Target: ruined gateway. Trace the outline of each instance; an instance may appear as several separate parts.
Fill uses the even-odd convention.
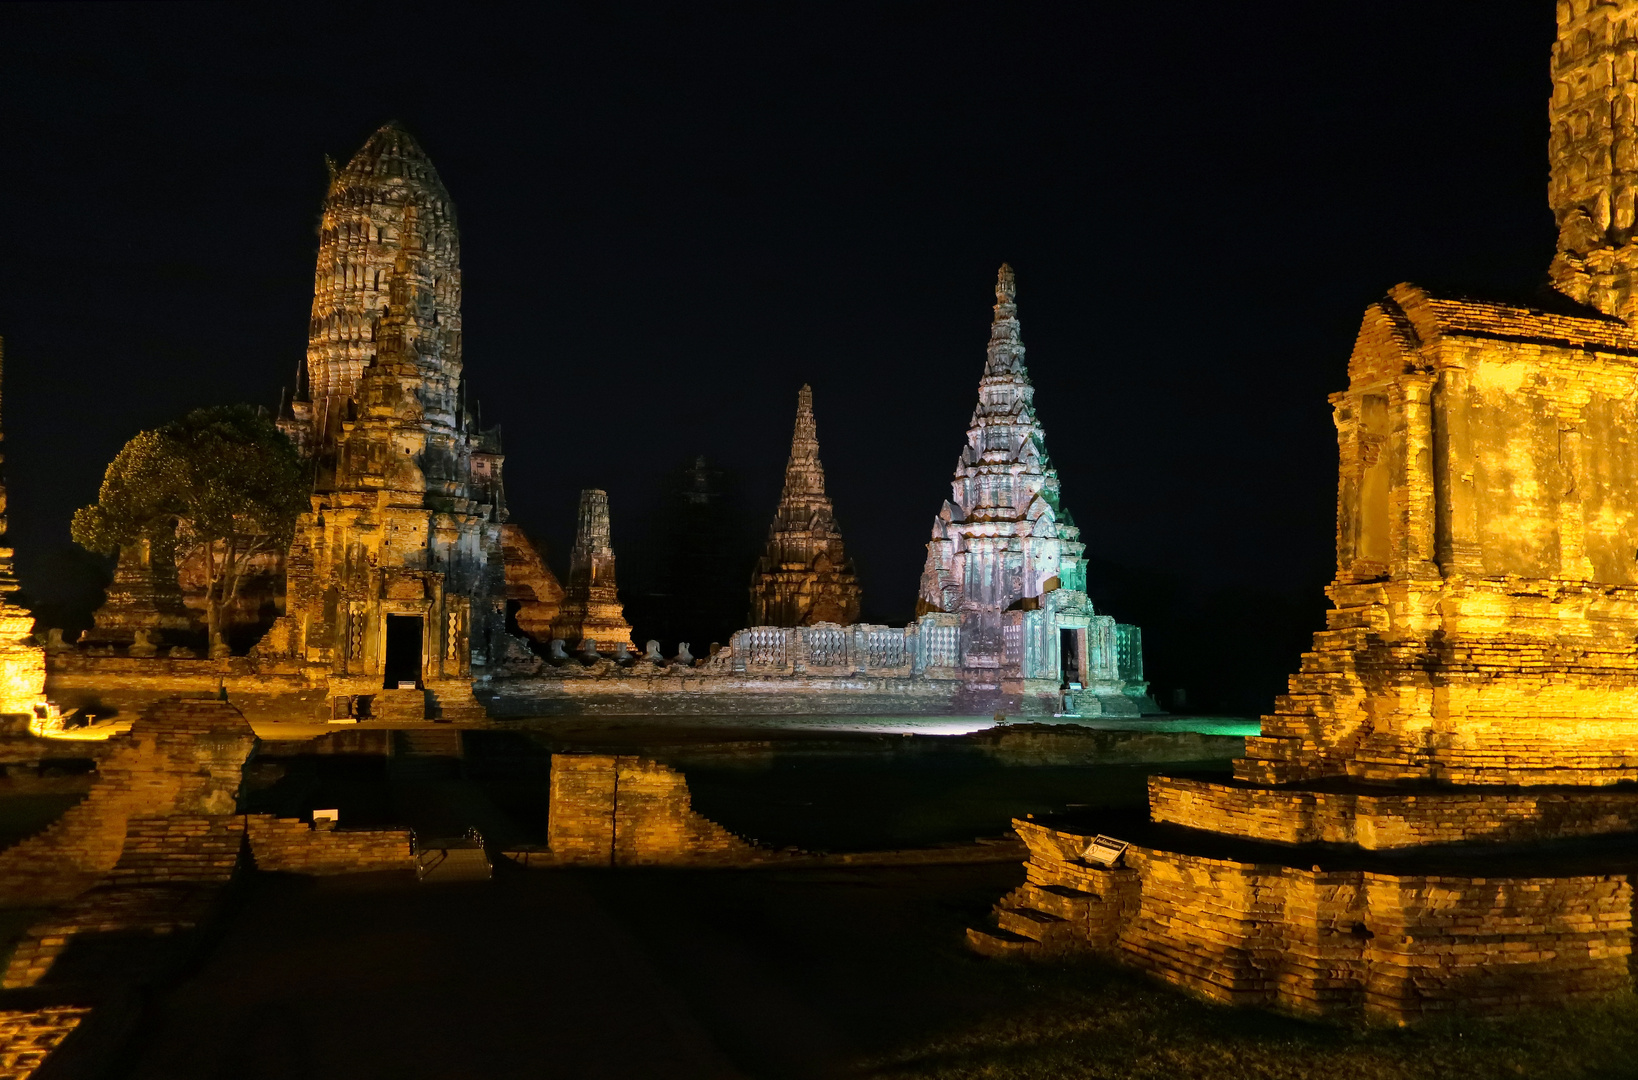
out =
[[[1348,388],[1331,396],[1339,450],[1335,580],[1327,623],[1227,782],[1152,776],[1147,823],[1102,820],[1090,828],[1016,822],[1031,851],[1027,884],[998,905],[998,929],[971,932],[974,946],[996,955],[1105,950],[1220,1001],[1269,1005],[1315,1014],[1363,1013],[1404,1021],[1455,1008],[1500,1012],[1610,993],[1631,987],[1631,843],[1586,844],[1584,838],[1638,831],[1638,700],[1638,456],[1628,436],[1638,422],[1638,334],[1633,294],[1638,78],[1638,0],[1599,4],[1561,3],[1553,75],[1550,201],[1562,231],[1551,278],[1562,294],[1527,304],[1468,298],[1400,284],[1366,311],[1348,366]],[[1132,844],[1101,856],[1089,845],[1103,829]]]

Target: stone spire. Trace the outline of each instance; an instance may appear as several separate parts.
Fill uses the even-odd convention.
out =
[[[1549,107],[1550,202],[1559,230],[1558,252],[1551,266],[1551,281],[1563,293],[1631,323],[1638,311],[1633,278],[1638,270],[1638,68],[1633,59],[1638,46],[1638,0],[1590,3],[1580,0],[1559,3],[1558,38],[1552,52],[1553,91]]]
[[[573,649],[585,639],[594,640],[599,651],[612,652],[621,642],[632,648],[631,626],[625,621],[616,586],[616,559],[612,548],[608,496],[603,490],[588,489],[581,492],[576,537],[571,551],[569,576],[564,599],[551,627],[551,634]]]
[[[860,590],[851,561],[847,558],[825,486],[824,472],[819,457],[810,385],[799,390],[797,417],[781,500],[770,528],[768,544],[754,574],[751,589],[752,625],[795,626],[827,622],[850,624],[857,621],[860,603]]]
[[[952,500],[945,508],[955,511],[953,521],[1022,523],[1047,518],[1050,524],[1078,533],[1059,507],[1059,479],[1046,451],[1044,431],[1034,411],[1034,390],[1024,363],[1025,350],[1017,317],[1015,276],[1011,266],[1003,263],[998,274],[992,328],[978,398],[952,485]]]
[[[459,242],[452,202],[431,162],[411,135],[391,123],[377,130],[347,165],[333,176],[323,210],[307,358],[309,406],[304,410],[314,432],[312,442],[320,458],[331,452],[362,374],[377,354],[377,323],[391,302],[390,291],[404,239],[406,211],[417,214],[424,288],[431,306],[427,319],[442,340],[444,360],[459,371],[461,346]]]
[[[780,510],[788,506],[799,506],[806,509],[824,509],[828,514],[831,504],[826,494],[823,468],[818,455],[818,445],[810,385],[805,384],[800,388],[791,452],[788,460]]]
[[[1083,544],[1069,514],[1060,506],[1059,479],[1045,449],[1044,432],[1036,416],[1016,308],[1016,285],[1012,268],[1004,263],[998,272],[992,328],[976,406],[952,482],[951,495],[935,519],[918,601],[919,610],[972,613],[978,618],[963,647],[968,656],[1000,657],[1000,613],[1021,601],[1036,602],[1044,593],[1062,588],[1084,591]]]

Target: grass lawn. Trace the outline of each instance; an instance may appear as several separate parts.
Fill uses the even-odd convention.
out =
[[[1489,1078],[1613,1078],[1638,1076],[1638,1001],[1631,997],[1598,1005],[1537,1012],[1500,1020],[1447,1020],[1409,1028],[1314,1023],[1255,1010],[1210,1005],[1130,971],[1095,962],[1053,965],[996,961],[992,991],[1010,986],[1015,1002],[957,1030],[909,1041],[901,1048],[868,1059],[863,1073],[878,1080],[921,1078],[944,1080],[1177,1080],[1200,1077],[1215,1080],[1354,1080],[1485,1080]]]

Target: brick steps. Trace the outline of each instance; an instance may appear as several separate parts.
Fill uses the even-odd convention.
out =
[[[430,728],[406,730],[394,732],[394,750],[397,754],[411,756],[427,756],[457,758],[464,756],[461,731],[447,728]]]
[[[428,717],[427,691],[419,689],[408,690],[392,689],[383,689],[372,696],[369,707],[369,719],[373,721],[394,722],[414,722],[425,721]]]
[[[1116,910],[1101,894],[1078,887],[1082,882],[1055,881],[1041,882],[1033,880],[1007,894],[993,909],[994,928],[969,928],[968,943],[975,951],[991,956],[1055,956],[1108,946],[1118,931]],[[1073,875],[1077,868],[1065,864],[1064,869]]]
[[[427,717],[444,722],[480,722],[489,720],[488,710],[474,697],[470,682],[462,682],[456,685],[437,684],[427,689],[428,703]]]
[[[1028,885],[1023,887],[1027,892],[1031,906],[1038,911],[1064,919],[1085,918],[1089,904],[1103,902],[1097,894],[1068,886],[1060,885],[1032,886]]]
[[[968,928],[967,939],[969,947],[980,954],[996,958],[1018,958],[1038,955],[1041,942],[1003,930]]]

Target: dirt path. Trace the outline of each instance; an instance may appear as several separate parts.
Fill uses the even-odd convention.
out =
[[[407,875],[383,874],[316,881],[264,878],[252,883],[216,948],[192,977],[162,998],[127,1076],[144,1080],[284,1080],[454,1078],[755,1078],[804,1080],[845,1075],[859,1057],[915,1031],[938,1029],[993,1005],[984,966],[960,950],[959,928],[1019,875],[1017,867],[993,865],[908,870],[632,872],[514,871],[486,884],[418,887]]]

